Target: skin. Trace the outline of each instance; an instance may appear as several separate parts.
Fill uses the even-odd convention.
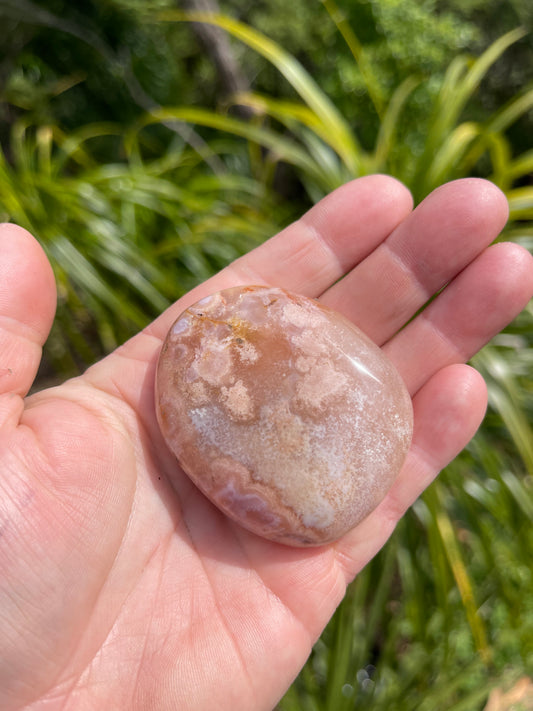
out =
[[[513,243],[489,246],[505,224],[508,210],[504,196],[490,183],[472,179],[447,184],[434,192],[413,212],[410,193],[391,177],[371,176],[350,183],[333,192],[294,224],[184,297],[143,331],[77,379],[27,397],[54,314],[55,287],[51,268],[38,244],[26,231],[9,224],[0,228],[0,668],[0,709],[125,710],[208,709],[255,710],[271,710],[303,665],[312,647],[356,574],[386,542],[398,520],[443,467],[467,445],[483,418],[487,391],[480,375],[464,363],[523,308],[533,293],[533,258]],[[414,400],[415,436],[404,468],[383,503],[353,531],[334,544],[314,549],[294,549],[262,540],[226,519],[194,488],[166,448],[156,425],[153,397],[154,370],[161,342],[174,319],[189,304],[218,289],[246,283],[268,283],[315,297],[349,317],[383,348],[401,373]],[[421,306],[445,284],[449,284],[422,314],[409,321]]]

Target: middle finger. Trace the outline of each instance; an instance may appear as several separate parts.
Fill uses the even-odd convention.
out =
[[[475,179],[462,179],[442,186],[432,193],[394,230],[390,236],[348,274],[323,294],[320,301],[345,315],[379,345],[390,339],[427,301],[470,263],[488,245],[495,239],[505,224],[508,212],[506,198],[494,185],[487,181]]]

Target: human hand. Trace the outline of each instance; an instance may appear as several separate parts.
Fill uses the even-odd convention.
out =
[[[146,329],[80,377],[27,397],[53,317],[55,290],[51,269],[39,245],[23,230],[7,224],[0,231],[0,709],[135,710],[271,709],[289,686],[345,592],[347,584],[385,543],[399,518],[437,474],[471,439],[485,413],[486,389],[480,374],[463,364],[521,310],[533,293],[533,258],[513,243],[490,246],[508,218],[505,198],[492,184],[477,180],[462,180],[439,188],[413,212],[407,189],[389,177],[372,176],[349,183],[325,198],[303,218],[184,297]],[[175,317],[191,303],[221,288],[263,282],[315,297],[349,317],[381,346],[394,363],[412,393],[415,418],[414,440],[404,468],[384,501],[369,517],[337,543],[314,549],[291,548],[258,538],[220,514],[190,482],[164,444],[155,420],[153,381],[160,344]],[[445,290],[414,320],[413,315],[447,283]]]

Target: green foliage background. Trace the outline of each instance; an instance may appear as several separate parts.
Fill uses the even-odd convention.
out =
[[[135,332],[182,293],[281,228],[329,190],[353,177],[383,170],[405,181],[418,201],[443,181],[466,175],[488,176],[507,193],[512,213],[504,237],[533,248],[533,7],[528,0],[377,0],[220,2],[221,15],[205,19],[225,33],[247,86],[238,96],[225,95],[215,66],[178,3],[168,0],[102,0],[67,3],[62,0],[0,0],[3,51],[0,55],[0,216],[26,226],[41,240],[55,267],[59,297],[58,319],[46,350],[40,381],[74,374]],[[533,676],[533,381],[533,310],[531,306],[474,361],[489,383],[490,411],[476,439],[412,508],[382,553],[359,575],[302,672],[279,706],[283,710],[397,709],[403,711],[475,710],[484,708],[493,687],[511,687],[523,675]]]

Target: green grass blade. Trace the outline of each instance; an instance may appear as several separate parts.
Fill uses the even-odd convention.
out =
[[[489,346],[475,356],[474,361],[475,366],[479,367],[488,382],[489,390],[489,402],[498,412],[502,418],[521,456],[523,463],[529,474],[533,476],[533,429],[524,408],[523,396],[519,387],[515,382],[512,370],[508,362],[499,355],[494,348]]]
[[[505,471],[501,473],[501,477],[519,507],[529,520],[533,524],[533,497],[531,493],[519,478],[510,473]]]
[[[518,157],[507,164],[506,176],[511,182],[525,176],[533,172],[533,149],[522,154]]]
[[[379,172],[387,170],[387,163],[391,151],[395,143],[395,136],[398,128],[399,118],[407,100],[413,91],[420,83],[418,79],[414,77],[407,77],[394,92],[380,123],[378,135],[374,152],[372,159],[372,166],[369,172]]]
[[[442,142],[439,149],[436,153],[427,171],[426,178],[426,189],[430,191],[446,181],[456,177],[456,170],[461,160],[465,155],[468,149],[476,139],[480,137],[482,129],[478,124],[471,122],[465,122],[456,127]]]
[[[106,308],[113,310],[116,318],[118,314],[122,314],[122,319],[131,321],[138,329],[146,325],[147,317],[135,304],[129,304],[119,297],[100,275],[98,271],[82,253],[79,249],[64,237],[56,236],[53,242],[47,245],[47,250],[53,259],[67,277],[84,295],[87,304],[93,314],[99,314],[96,323],[102,341],[111,348],[117,345],[116,339],[109,329],[113,327],[109,319],[103,314],[102,305],[106,304]]]
[[[452,679],[445,676],[429,689],[422,703],[416,707],[416,711],[472,711],[479,708],[479,704],[486,700],[492,688],[496,686],[495,681],[491,684],[484,683],[468,693],[461,692],[461,687],[467,686],[473,675],[479,672],[479,662],[475,660]]]
[[[446,71],[441,88],[436,100],[434,111],[433,123],[430,127],[430,134],[427,138],[431,141],[435,135],[438,137],[454,122],[454,116],[457,112],[458,103],[457,102],[458,88],[465,82],[468,71],[469,62],[466,56],[460,55],[452,61]]]
[[[356,607],[351,605],[349,596],[341,605],[336,616],[334,645],[331,652],[331,658],[329,666],[327,695],[325,705],[325,711],[342,711],[346,708],[347,700],[343,695],[342,690],[350,672],[352,656],[353,630],[353,623],[352,618],[353,612]]]
[[[511,161],[512,149],[509,141],[503,133],[484,133],[482,139],[479,143],[484,143],[489,152],[490,158],[492,164],[493,172],[489,179],[501,188],[502,191],[507,192],[510,188],[512,183],[512,179],[509,173],[509,168]],[[476,159],[468,161],[469,155],[466,162],[469,169],[475,167]]]
[[[343,38],[358,66],[361,73],[369,96],[380,119],[384,118],[385,103],[382,90],[379,82],[375,75],[372,64],[368,61],[365,50],[343,12],[336,4],[333,0],[322,0],[322,2]]]
[[[327,191],[322,192],[320,198],[325,196],[326,192],[333,190],[354,177],[338,158],[338,154],[326,144],[313,132],[303,128],[300,138],[301,143],[311,159],[320,166],[323,177],[322,184],[327,186]]]
[[[449,117],[450,107],[453,103],[457,86],[466,74],[468,67],[467,58],[463,55],[459,55],[451,62],[447,69],[430,118],[424,143],[424,148],[418,160],[411,186],[416,201],[420,200],[432,190],[426,182],[426,175],[433,159],[449,132],[450,119]]]
[[[486,124],[486,131],[503,132],[523,115],[533,108],[533,89],[528,89],[527,91],[512,99],[500,110],[496,112]]]
[[[503,53],[513,44],[525,36],[526,31],[521,28],[517,28],[505,34],[493,42],[483,54],[474,61],[461,82],[456,85],[456,93],[454,99],[450,104],[448,119],[449,124],[454,123],[490,68]]]
[[[179,11],[164,11],[157,14],[157,19],[164,21],[173,21],[202,22],[214,25],[223,29],[265,58],[283,75],[306,104],[320,119],[336,137],[342,149],[342,155],[350,158],[350,169],[354,175],[360,174],[358,157],[362,151],[344,118],[314,80],[296,59],[277,44],[261,33],[245,24],[224,15],[214,15],[199,13],[186,13]]]
[[[216,113],[208,110],[185,107],[168,107],[155,110],[146,115],[128,136],[126,141],[127,145],[131,145],[140,129],[144,126],[151,124],[175,120],[221,130],[259,144],[271,151],[273,161],[282,160],[298,167],[310,175],[319,183],[323,183],[323,177],[320,166],[310,159],[307,153],[298,146],[294,141],[281,136],[274,131],[253,125],[244,121]]]
[[[491,67],[502,54],[514,43],[523,37],[525,32],[522,28],[518,28],[505,34],[492,43],[478,58],[472,61],[465,56],[456,57],[449,66],[435,105],[434,112],[429,124],[424,150],[419,158],[412,189],[418,201],[430,192],[434,185],[426,179],[428,168],[433,163],[433,158],[441,148],[456,125],[466,105]]]
[[[485,626],[479,614],[474,595],[474,585],[463,560],[455,532],[449,517],[442,507],[436,518],[437,524],[453,575],[459,590],[477,650],[485,664],[489,664],[491,657],[491,651],[488,644]]]
[[[111,122],[99,122],[85,125],[75,131],[65,134],[57,127],[53,128],[55,141],[59,149],[54,161],[54,172],[59,175],[65,167],[68,161],[73,160],[79,167],[90,169],[99,165],[86,149],[84,145],[93,139],[111,136],[123,137],[124,128]]]
[[[350,157],[342,155],[343,146],[339,142],[336,135],[332,134],[328,126],[323,124],[319,116],[303,104],[285,100],[281,100],[253,93],[240,93],[235,98],[235,102],[250,108],[259,115],[268,115],[283,124],[297,135],[299,135],[299,125],[305,126],[335,151],[348,167],[351,163]]]
[[[36,132],[36,139],[35,137],[38,169],[40,173],[50,177],[52,173],[52,160],[53,138],[53,131],[51,127],[45,125],[39,127]]]
[[[533,187],[529,186],[511,189],[507,194],[510,211],[510,220],[533,220]]]

